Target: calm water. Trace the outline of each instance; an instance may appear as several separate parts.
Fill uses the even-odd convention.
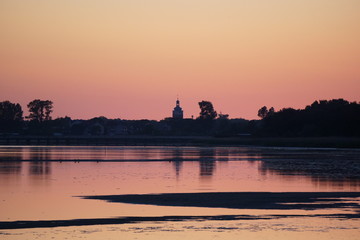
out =
[[[152,147],[47,147],[8,146],[0,148],[0,221],[35,220],[60,220],[90,218],[105,218],[123,216],[190,216],[223,215],[315,214],[352,212],[352,209],[326,209],[313,211],[299,210],[243,210],[220,208],[179,207],[126,204],[83,199],[78,196],[162,193],[231,192],[360,192],[360,150],[281,148],[246,148]],[[354,219],[344,220],[312,217],[308,218],[299,217],[264,220],[157,222],[117,225],[98,225],[83,227],[40,228],[17,230],[0,230],[0,239],[65,239],[102,239],[106,238],[111,239],[152,239],[167,238],[178,239],[186,237],[194,239],[223,238],[230,239],[242,237],[256,239],[285,239],[290,238],[337,239],[342,236],[348,239],[359,239],[360,220]],[[350,199],[358,204],[359,199]]]

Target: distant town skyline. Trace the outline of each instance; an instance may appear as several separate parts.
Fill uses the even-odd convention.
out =
[[[100,116],[125,119],[149,119],[160,120],[171,116],[175,100],[178,95],[186,118],[199,116],[198,102],[204,100],[212,102],[216,111],[228,114],[232,118],[258,119],[256,110],[265,105],[278,110],[285,107],[302,108],[316,100],[344,98],[349,101],[359,101],[360,83],[360,0],[317,0],[232,1],[197,0],[189,1],[172,0],[137,1],[83,0],[73,1],[1,0],[0,5],[0,91],[1,101],[8,100],[22,105],[26,116],[26,104],[35,99],[50,100],[54,102],[53,118],[68,116],[74,119],[88,119]]]

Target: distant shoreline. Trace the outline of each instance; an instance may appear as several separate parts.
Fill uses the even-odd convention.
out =
[[[104,136],[93,136],[89,137],[85,136],[7,136],[9,137],[0,136],[0,146],[18,145],[37,146],[41,145],[58,146],[144,146],[253,146],[276,147],[303,147],[326,148],[360,148],[360,138],[332,137],[311,137],[307,138],[303,137],[292,138],[276,137],[256,137],[250,136],[228,137],[189,136]]]

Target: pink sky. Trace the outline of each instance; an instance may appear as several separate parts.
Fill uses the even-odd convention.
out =
[[[229,114],[231,118],[256,119],[257,110],[264,105],[273,106],[278,110],[284,107],[302,108],[318,99],[344,98],[350,101],[360,101],[360,0],[276,0],[272,1],[198,0],[189,1],[179,0],[155,0],[151,1],[129,0],[120,1],[106,0],[72,0],[54,1],[32,0],[1,0],[0,5],[0,101],[8,100],[20,103],[26,110],[26,104],[35,98],[52,100],[54,104],[54,117],[67,116],[86,119],[102,115],[111,118],[136,119],[161,119],[170,116],[178,95],[186,117],[197,116],[199,112],[197,103],[202,100],[210,100],[217,111]]]

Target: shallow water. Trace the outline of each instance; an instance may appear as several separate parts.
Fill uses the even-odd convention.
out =
[[[300,210],[265,210],[160,206],[117,203],[109,203],[104,201],[83,199],[76,196],[164,193],[229,192],[360,192],[360,150],[284,148],[233,147],[229,148],[165,147],[50,147],[6,146],[0,148],[0,221],[33,220],[61,220],[87,218],[103,218],[125,216],[192,216],[225,215],[269,215],[274,214],[287,215],[292,214],[307,215],[351,212],[351,209],[325,209],[313,211]],[[311,235],[326,239],[341,233],[346,235],[348,239],[356,239],[354,233],[359,233],[360,224],[358,219],[333,219],[324,221],[317,217],[305,218],[298,217],[267,220],[205,221],[197,221],[129,224],[123,225],[101,225],[47,229],[0,230],[1,238],[10,239],[32,239],[35,235],[40,239],[49,239],[49,236],[60,239],[65,236],[74,239],[82,237],[89,239],[98,239],[106,236],[112,240],[121,236],[125,238],[157,239],[165,233],[170,233],[173,239],[187,237],[198,239],[213,237],[229,238],[240,237],[262,238],[266,235],[268,239],[279,239],[279,232],[290,237],[300,232],[305,236]],[[263,227],[253,228],[261,223]],[[352,199],[358,204],[358,199]]]

